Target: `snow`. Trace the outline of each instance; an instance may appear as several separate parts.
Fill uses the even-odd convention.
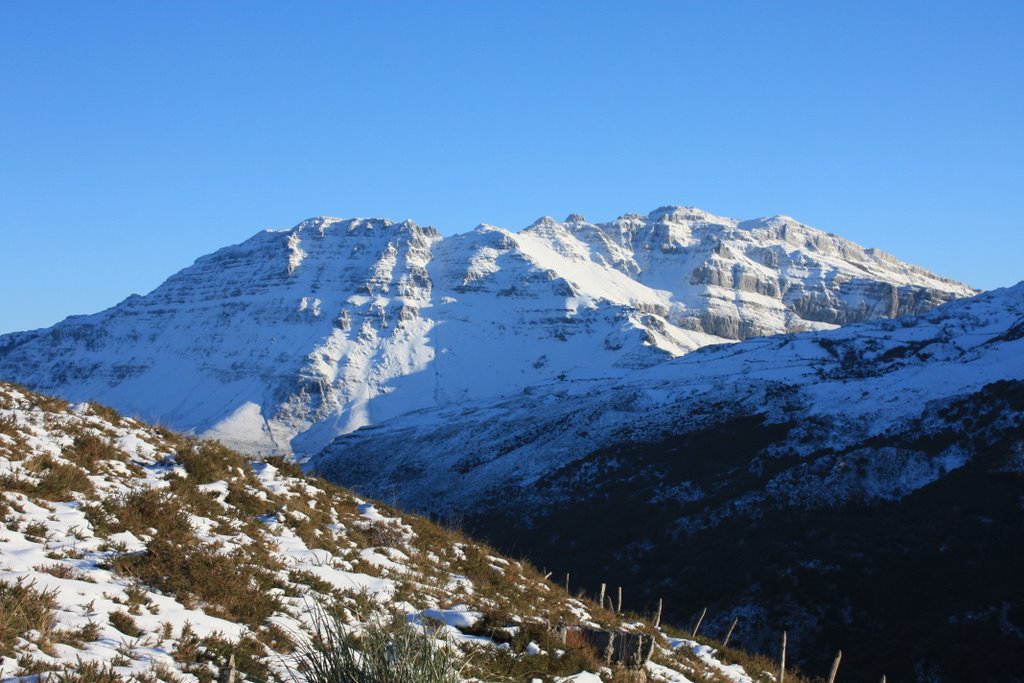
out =
[[[602,679],[596,674],[588,672],[582,672],[571,676],[556,678],[557,683],[602,683]]]
[[[467,628],[472,627],[484,617],[481,612],[471,610],[468,605],[458,605],[450,609],[426,609],[421,611],[420,615],[443,623],[448,626],[459,628]]]
[[[199,680],[172,656],[188,628],[200,638],[217,635],[231,640],[258,634],[249,627],[214,615],[211,606],[139,584],[109,568],[114,555],[144,553],[157,530],[109,533],[93,527],[85,506],[146,488],[167,488],[170,479],[189,478],[186,468],[174,463],[175,443],[165,441],[161,433],[131,420],[112,422],[91,413],[87,405],[65,413],[35,406],[35,399],[10,385],[0,383],[0,419],[6,427],[0,450],[0,476],[28,477],[32,458],[45,455],[68,464],[66,448],[84,435],[106,438],[125,449],[96,467],[93,479],[97,491],[89,500],[69,490],[62,500],[42,500],[18,491],[2,490],[0,497],[10,508],[0,522],[0,582],[10,584],[22,580],[57,597],[56,629],[77,629],[96,623],[98,634],[74,645],[56,640],[44,652],[35,641],[39,634],[25,633],[15,648],[19,659],[0,656],[5,683],[18,679],[22,659],[31,655],[42,669],[73,668],[79,660],[110,664],[120,676],[148,676],[157,663],[176,671],[182,681]],[[470,578],[453,573],[438,553],[465,559],[472,543],[452,540],[426,555],[409,546],[361,548],[350,542],[335,544],[339,554],[307,543],[285,521],[290,517],[308,518],[286,502],[301,503],[328,514],[333,522],[315,533],[333,533],[344,539],[346,528],[380,524],[406,538],[415,534],[403,519],[386,514],[383,506],[345,494],[345,515],[338,512],[337,499],[326,499],[314,480],[289,477],[270,463],[253,463],[252,470],[264,500],[272,495],[284,502],[277,513],[260,516],[277,582],[291,589],[273,588],[283,606],[269,620],[293,635],[309,627],[314,602],[312,586],[292,581],[295,575],[315,577],[316,592],[325,584],[345,597],[350,615],[380,620],[399,609],[411,623],[442,622],[439,642],[466,647],[503,648],[487,637],[464,634],[484,618],[483,608],[502,608],[495,595],[478,588]],[[219,480],[194,486],[218,501],[227,518],[211,519],[191,513],[188,520],[198,542],[221,553],[230,553],[254,541],[253,531],[237,532],[242,526],[226,497],[234,481]],[[486,553],[487,564],[507,578],[521,568],[521,563]],[[122,633],[113,626],[112,614],[127,611],[142,634]],[[569,599],[568,606],[583,623],[593,621],[583,602]],[[553,591],[551,585],[530,579],[530,583],[515,583],[512,590]],[[536,642],[526,646],[523,656],[544,654]],[[594,675],[583,672],[563,680],[594,681]],[[275,668],[287,665],[285,655],[273,654]],[[235,531],[222,533],[225,520]],[[400,582],[404,585],[402,599],[396,598]],[[523,614],[510,617],[522,624]],[[117,458],[129,457],[131,467]],[[356,622],[355,631],[369,622]]]
[[[669,638],[669,644],[672,649],[686,648],[690,650],[706,665],[722,676],[735,683],[754,683],[752,678],[746,673],[740,665],[724,665],[714,657],[715,650],[708,646],[689,639]]]
[[[841,452],[920,416],[927,405],[967,396],[998,380],[1024,380],[1024,339],[1008,333],[1024,316],[1024,283],[951,303],[920,316],[858,324],[834,330],[749,339],[737,344],[719,345],[631,373],[617,381],[555,382],[525,393],[466,406],[436,408],[400,416],[369,429],[342,436],[311,461],[312,467],[340,481],[358,481],[365,491],[387,496],[400,492],[402,505],[453,515],[492,501],[495,484],[501,482],[503,495],[530,490],[534,482],[601,448],[628,441],[642,441],[712,423],[723,410],[800,423],[831,425],[826,432],[810,435],[807,444],[790,443],[801,454],[824,446]],[[804,465],[780,472],[756,498],[739,502],[751,506],[766,497],[794,504],[836,504],[847,496],[863,500],[896,500],[963,465],[967,456],[956,445],[930,457],[891,448],[872,448],[862,473],[848,465],[857,450],[843,457],[828,454],[814,462],[814,477]],[[707,406],[718,406],[716,413],[706,413]],[[786,400],[772,397],[781,390]]]
[[[828,328],[849,317],[890,315],[895,291],[916,314],[939,302],[972,294],[972,289],[783,217],[741,221],[675,205],[601,224],[545,219],[518,233],[489,225],[443,239],[434,229],[377,219],[313,218],[285,231],[263,231],[245,242],[203,257],[146,296],[132,297],[105,312],[68,319],[51,329],[0,337],[0,376],[76,400],[95,399],[169,427],[216,438],[250,453],[315,454],[335,437],[418,411],[514,397],[525,392],[616,380],[700,348],[751,336]]]
[[[114,661],[124,650],[125,635],[106,625],[111,613],[124,610],[133,584],[104,567],[109,547],[118,546],[118,552],[144,552],[147,540],[127,531],[97,536],[79,502],[69,494],[65,501],[37,501],[19,492],[3,491],[0,495],[13,506],[0,535],[0,582],[13,583],[20,579],[30,581],[37,590],[55,592],[59,606],[57,617],[60,627],[77,628],[94,621],[102,625],[100,639],[75,648],[65,644],[56,645],[56,658],[34,649],[33,656],[56,665],[61,661]],[[113,441],[133,458],[133,464],[144,467],[141,475],[111,466],[125,464],[115,460],[106,463],[107,475],[93,477],[100,500],[129,490],[166,485],[161,476],[183,476],[182,468],[168,468],[163,460],[170,452],[155,433],[126,421],[117,426],[78,410],[78,414],[57,421],[7,385],[0,385],[0,394],[14,402],[17,407],[0,409],[0,419],[16,419],[28,455],[15,459],[0,457],[0,476],[14,473],[25,477],[24,466],[34,455],[45,454],[61,459],[62,447],[72,443],[62,429],[91,429],[96,436],[114,435]],[[200,638],[214,634],[236,639],[249,631],[247,627],[184,605],[175,597],[144,589],[145,606],[132,618],[146,635],[145,642],[160,644],[131,647],[128,667],[117,667],[119,672],[148,670],[156,660],[174,665],[168,653],[174,641],[156,637],[168,623],[176,635],[187,623]],[[321,549],[310,549],[284,524],[268,521],[267,525],[274,534],[278,558],[290,567],[305,570],[343,591],[361,593],[383,603],[390,603],[394,592],[394,581],[339,568],[346,563]],[[202,542],[223,544],[222,552],[229,552],[247,537],[215,535],[215,521],[192,515],[190,523]],[[279,491],[287,487],[298,488],[298,481],[285,479],[273,465],[258,466],[260,479]],[[218,481],[196,487],[223,500],[228,490],[227,482]],[[74,575],[66,579],[40,570],[46,566],[63,567]],[[30,538],[25,530],[35,525],[46,529],[44,541]],[[18,670],[13,659],[4,659],[0,664],[5,673]],[[398,522],[378,514],[379,521]]]
[[[137,552],[145,550],[146,544],[131,533],[126,531],[108,535],[108,539],[111,543],[123,545],[126,552]]]
[[[646,669],[650,680],[663,683],[693,683],[691,680],[679,672],[653,662],[647,662]]]

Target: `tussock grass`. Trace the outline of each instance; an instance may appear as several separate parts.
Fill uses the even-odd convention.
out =
[[[335,608],[315,604],[312,609],[313,631],[309,637],[296,636],[293,664],[299,679],[311,683],[459,683],[461,667],[448,642],[437,645],[438,634],[429,629],[418,629],[399,617],[390,624],[374,621],[357,634],[346,625],[343,615]]]

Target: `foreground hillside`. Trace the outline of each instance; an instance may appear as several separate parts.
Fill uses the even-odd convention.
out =
[[[598,672],[604,680],[638,675],[605,667],[593,650],[570,638],[563,645],[551,631],[556,625],[586,625],[653,633],[648,616],[618,614],[567,594],[526,563],[501,556],[471,540],[303,474],[282,459],[251,462],[214,442],[196,442],[119,416],[110,409],[91,404],[72,405],[7,384],[0,384],[0,679],[57,672],[65,681],[212,681],[233,672],[237,680],[292,680],[316,620],[332,609],[366,648],[375,629],[386,628],[391,644],[408,624],[430,625],[428,640],[437,651],[447,652],[463,680],[518,681],[575,676],[577,681],[600,680],[580,672]],[[722,656],[690,639],[658,637],[653,658],[644,669],[651,681],[761,681],[760,668],[776,665],[729,650]]]
[[[1024,283],[908,317],[820,332],[755,339],[699,351],[606,385],[558,385],[476,406],[411,414],[340,437],[313,462],[319,472],[371,494],[386,492],[404,506],[460,520],[463,527],[560,571],[569,570],[583,586],[610,579],[650,601],[668,595],[672,617],[685,622],[709,605],[709,623],[722,630],[737,616],[744,645],[773,652],[779,623],[797,636],[793,656],[810,671],[826,671],[835,649],[842,648],[853,670],[850,680],[876,681],[884,672],[908,681],[1021,681],[1024,662],[1024,513]],[[987,654],[980,660],[971,654],[982,646]]]
[[[72,317],[51,328],[0,336],[0,377],[72,400],[98,400],[132,414],[184,431],[211,436],[251,453],[313,454],[340,434],[415,410],[475,403],[553,383],[586,385],[616,379],[702,347],[757,336],[831,328],[860,321],[925,312],[945,302],[974,294],[973,289],[782,216],[741,221],[686,207],[670,206],[596,225],[575,214],[562,223],[546,217],[519,233],[491,226],[444,238],[432,228],[374,219],[311,218],[288,230],[265,232],[200,259],[145,296],[131,296],[113,308],[93,315]]]

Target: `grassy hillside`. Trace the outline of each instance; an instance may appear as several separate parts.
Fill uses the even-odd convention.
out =
[[[317,644],[315,634],[327,614],[350,645],[368,650],[379,633],[391,655],[400,635],[420,639],[445,657],[462,680],[510,681],[553,680],[590,671],[607,680],[636,679],[637,673],[605,667],[591,648],[570,636],[564,645],[553,632],[560,623],[652,632],[649,615],[613,613],[580,596],[571,596],[527,562],[505,557],[458,533],[303,474],[294,464],[276,458],[254,463],[215,442],[200,442],[122,417],[110,409],[92,404],[71,405],[7,383],[0,388],[0,677],[24,676],[73,681],[213,681],[234,672],[238,680],[301,680],[302,654]],[[777,664],[731,651],[721,653],[664,629],[645,673],[651,681],[768,681]]]

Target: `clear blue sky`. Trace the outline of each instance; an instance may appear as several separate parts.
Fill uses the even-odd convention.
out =
[[[197,257],[267,227],[286,228],[311,215],[406,217],[453,234],[485,222],[519,230],[540,215],[579,212],[596,221],[676,202],[742,218],[782,213],[986,289],[1024,280],[1024,221],[1024,2],[506,2],[365,2],[357,3],[134,2],[0,2],[0,229],[2,233],[0,332],[49,325],[69,314],[99,311],[134,292],[145,293]]]

